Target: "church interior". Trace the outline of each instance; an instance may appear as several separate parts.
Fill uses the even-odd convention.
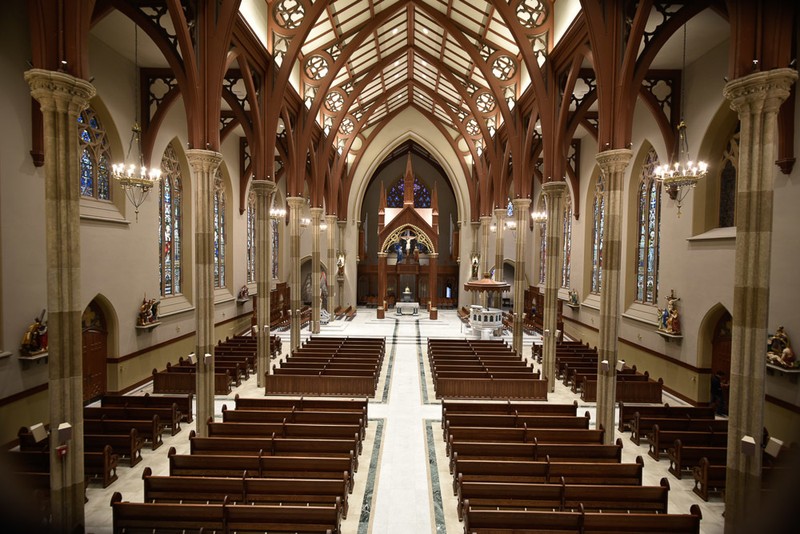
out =
[[[798,12],[793,2],[773,0],[628,1],[624,0],[32,0],[4,3],[0,29],[1,108],[15,132],[1,135],[0,175],[0,470],[21,480],[1,489],[0,508],[12,532],[322,532],[361,533],[458,532],[793,532],[800,460],[800,362],[791,341],[800,342],[797,277],[800,180],[795,151]],[[175,475],[177,463],[225,439],[247,452],[216,449],[208,456],[256,458],[241,471],[227,470],[218,497],[147,497],[159,481],[200,496],[199,483]],[[284,479],[260,462],[283,456],[308,460]],[[320,480],[335,458],[350,462],[344,480]],[[274,411],[289,410],[270,423],[238,411]],[[547,464],[546,484],[518,473]],[[302,498],[330,483],[335,498]],[[550,478],[561,463],[588,471]],[[159,397],[177,403],[139,417]],[[639,474],[615,487],[623,467]],[[158,516],[152,502],[176,507]],[[596,447],[577,452],[575,438]]]

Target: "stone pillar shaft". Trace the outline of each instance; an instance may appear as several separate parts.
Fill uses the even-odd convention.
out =
[[[622,238],[622,195],[625,170],[633,153],[628,148],[599,152],[596,157],[604,179],[604,207],[603,266],[599,322],[597,410],[596,424],[606,430],[604,437],[605,443],[610,444],[614,441],[614,423],[616,388],[616,367],[618,351],[619,309]],[[601,361],[607,361],[607,371],[602,364]]]
[[[562,181],[552,181],[546,183],[541,187],[546,198],[547,214],[546,236],[545,279],[543,321],[543,372],[548,380],[549,391],[553,393],[555,386],[555,361],[557,337],[557,310],[558,292],[561,280],[561,258],[563,235],[563,225],[562,227],[566,183]]]
[[[437,282],[438,274],[438,253],[429,253],[429,291],[430,307],[429,318],[435,321],[438,317],[437,302],[438,286]]]
[[[495,270],[494,281],[503,281],[504,243],[504,223],[507,213],[507,208],[495,208],[496,228],[495,255]]]
[[[336,257],[336,248],[337,220],[336,215],[326,215],[327,233],[327,281],[328,287],[327,308],[327,312],[332,315],[335,307],[334,303],[336,298],[336,278],[337,274]]]
[[[385,300],[386,296],[387,276],[387,253],[383,252],[378,252],[378,293],[377,297],[378,303],[378,318],[383,318],[386,311]]]
[[[300,291],[301,287],[300,252],[300,221],[301,211],[306,201],[301,197],[287,197],[290,214],[289,223],[290,245],[290,270],[289,277],[290,299],[290,351],[293,352],[300,347],[301,309],[301,296]]]
[[[256,336],[257,340],[257,350],[256,373],[258,387],[265,387],[265,375],[269,373],[271,302],[270,297],[272,269],[271,259],[272,251],[270,208],[271,208],[277,184],[269,180],[254,180],[251,185],[256,196],[256,274],[257,304],[256,315],[258,320]]]
[[[214,199],[215,175],[223,156],[218,152],[199,149],[191,149],[186,152],[191,171],[194,195],[195,233],[194,273],[196,334],[195,353],[197,364],[196,380],[197,420],[197,435],[201,437],[207,436],[207,423],[214,413],[214,294],[215,290],[214,275]],[[211,356],[207,362],[205,357],[206,353]]]
[[[492,220],[492,216],[482,216],[480,219],[480,248],[479,252],[480,256],[480,270],[478,274],[479,279],[489,272],[489,243],[490,225]],[[488,298],[486,292],[480,292],[480,305],[486,307]]]
[[[765,386],[765,364],[764,349],[767,340],[774,183],[778,111],[798,76],[796,71],[787,68],[755,73],[728,83],[724,89],[724,96],[731,101],[731,108],[737,111],[740,121],[739,161],[737,172],[736,236],[730,390],[727,471],[725,494],[725,532],[734,532],[750,518],[757,516],[761,509],[761,455]],[[750,457],[742,453],[741,440],[744,435],[752,436],[756,443],[756,453]]]
[[[481,233],[480,229],[482,224],[478,221],[471,221],[470,224],[472,232],[472,243],[471,252],[473,257],[477,256],[479,259],[479,264],[476,278],[480,278],[482,276],[480,255],[481,253],[480,241]],[[477,304],[478,297],[476,292],[470,292],[470,304]],[[470,262],[473,260],[470,257]],[[472,269],[471,265],[469,269]]]
[[[345,265],[341,276],[337,273],[338,297],[337,306],[344,307],[344,300],[343,302],[344,295],[344,288],[345,275],[347,266],[345,260]],[[338,226],[339,251],[344,252],[346,249],[344,241],[347,221],[345,220],[341,220],[337,222]]]
[[[80,268],[80,151],[77,118],[95,94],[95,88],[86,81],[61,72],[33,69],[23,75],[31,88],[31,95],[40,104],[43,118],[44,136],[45,211],[47,278],[47,319],[49,338],[48,353],[50,449],[50,492],[53,531],[62,532],[82,531],[84,523],[83,392]],[[57,427],[64,422],[72,424],[72,437],[67,454],[62,461],[55,448],[59,446]]]
[[[311,213],[312,245],[312,308],[311,329],[312,333],[317,334],[320,332],[321,297],[321,254],[320,245],[321,229],[320,227],[323,208],[319,207],[313,207],[309,209]]]
[[[515,252],[515,266],[513,292],[514,303],[513,308],[514,313],[513,332],[513,348],[519,356],[523,356],[523,331],[524,301],[526,262],[525,248],[531,199],[527,198],[518,198],[513,200],[514,213],[516,221]]]

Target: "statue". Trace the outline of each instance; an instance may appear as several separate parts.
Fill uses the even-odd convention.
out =
[[[569,292],[569,301],[570,305],[574,306],[578,306],[580,303],[578,294],[576,290],[572,288],[571,288]]]
[[[34,322],[28,326],[21,342],[20,352],[25,355],[32,356],[46,352],[48,348],[47,323],[44,321],[46,310],[42,310],[41,316],[35,317]]]
[[[240,289],[238,293],[237,298],[239,300],[245,300],[249,299],[249,289],[247,285],[243,285]]]
[[[768,350],[767,355],[768,363],[789,369],[800,368],[800,361],[798,361],[794,352],[790,345],[789,339],[783,326],[779,326],[775,333],[768,338],[767,345]]]
[[[674,296],[674,292],[665,298],[667,302],[663,309],[657,309],[658,317],[658,330],[665,333],[673,335],[680,335],[681,333],[680,319],[676,304],[679,298]]]
[[[336,266],[337,264],[337,275],[340,276],[344,276],[344,272],[345,258],[344,254],[340,252],[339,254],[338,254]]]
[[[471,278],[474,279],[478,278],[479,261],[479,257],[477,255],[473,255],[471,265]]]
[[[158,308],[161,303],[154,298],[148,300],[145,295],[139,308],[139,312],[137,320],[137,326],[147,326],[158,322]]]

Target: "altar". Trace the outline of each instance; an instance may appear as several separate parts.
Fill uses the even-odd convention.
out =
[[[408,302],[402,301],[396,303],[395,307],[397,315],[411,314],[412,315],[418,315],[419,309],[419,302]]]

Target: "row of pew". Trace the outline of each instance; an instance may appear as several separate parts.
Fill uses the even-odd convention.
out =
[[[604,444],[604,429],[589,429],[589,414],[577,415],[577,404],[535,404],[508,400],[475,402],[444,399],[442,403],[442,422],[459,518],[464,521],[464,533],[527,531],[558,531],[699,533],[700,509],[694,504],[688,514],[670,514],[668,508],[669,483],[665,477],[658,486],[642,486],[643,459],[639,457],[632,463],[621,463],[622,440],[610,445]]]
[[[312,336],[279,365],[273,365],[272,372],[265,377],[265,395],[309,395],[326,396],[330,395],[374,397],[378,383],[385,353],[385,339],[364,337],[324,337]]]
[[[142,503],[126,502],[118,492],[111,499],[114,532],[166,531],[267,532],[318,532],[336,534],[340,532],[340,523],[348,514],[348,497],[353,488],[353,479],[367,426],[367,399],[353,400],[291,398],[269,399],[245,399],[237,397],[234,409],[223,408],[223,421],[210,425],[208,438],[190,434],[190,454],[180,455],[172,448],[169,452],[169,475],[156,477],[149,467],[143,470],[144,499]]]
[[[535,400],[547,400],[547,384],[538,371],[534,372],[533,367],[504,342],[492,340],[447,339],[429,338],[427,347],[429,363],[435,391],[437,398],[492,398],[496,397]]]

